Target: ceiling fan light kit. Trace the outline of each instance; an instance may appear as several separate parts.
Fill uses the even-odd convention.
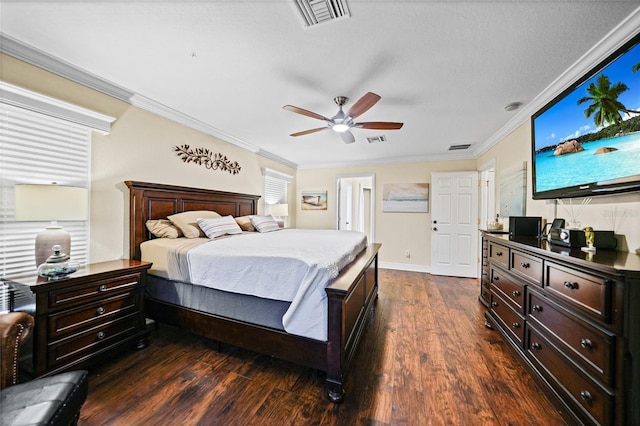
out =
[[[282,108],[289,111],[327,122],[327,127],[316,128],[294,133],[289,136],[295,137],[317,132],[328,129],[331,129],[340,134],[344,143],[351,143],[355,142],[355,137],[350,131],[351,128],[358,128],[378,130],[396,130],[402,127],[404,123],[392,122],[363,122],[357,123],[353,120],[367,111],[377,103],[382,98],[373,92],[368,92],[357,101],[349,110],[346,115],[342,108],[347,103],[350,98],[343,96],[338,96],[334,98],[334,102],[338,105],[339,109],[338,113],[332,117],[328,118],[316,113],[297,107],[290,105],[286,105]]]

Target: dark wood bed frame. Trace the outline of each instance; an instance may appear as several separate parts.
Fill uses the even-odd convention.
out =
[[[344,397],[344,381],[355,354],[360,339],[378,295],[378,252],[381,244],[374,243],[369,246],[327,286],[328,304],[328,341],[321,341],[294,335],[281,331],[223,317],[147,298],[145,302],[145,315],[157,321],[179,327],[197,335],[279,358],[326,372],[326,389],[328,398],[333,402],[341,402]],[[195,210],[212,210],[222,215],[243,216],[257,213],[257,201],[261,196],[169,185],[131,181],[126,181],[130,194],[130,258],[140,260],[140,243],[153,237],[144,226],[148,219],[160,219],[179,212]]]

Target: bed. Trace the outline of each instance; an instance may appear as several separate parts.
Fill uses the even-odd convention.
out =
[[[210,313],[204,304],[206,300],[217,301],[243,297],[220,290],[198,288],[199,293],[191,298],[195,303],[184,303],[184,299],[162,296],[161,293],[179,293],[187,290],[185,284],[161,274],[150,273],[144,314],[158,322],[176,326],[197,335],[279,358],[326,372],[326,396],[333,402],[341,402],[344,397],[344,382],[352,365],[359,341],[374,308],[378,293],[378,252],[381,244],[374,243],[368,245],[326,285],[326,338],[313,338],[288,332],[275,321],[289,306],[286,302],[263,300],[249,295],[239,303],[256,303],[257,308],[248,311],[264,314],[266,318],[256,319],[227,315],[224,310]],[[257,202],[260,196],[245,194],[144,182],[126,181],[129,190],[130,258],[140,260],[142,256],[141,245],[154,238],[145,225],[148,220],[164,219],[173,214],[196,210],[207,210],[235,217],[257,214]]]

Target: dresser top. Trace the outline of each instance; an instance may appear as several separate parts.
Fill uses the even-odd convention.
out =
[[[584,252],[579,247],[575,248],[566,247],[549,243],[547,240],[535,238],[515,238],[504,235],[485,233],[487,239],[503,243],[562,261],[567,261],[569,257],[573,263],[581,265],[588,268],[595,269],[610,273],[630,273],[635,274],[640,273],[640,255],[635,253],[612,250],[597,249],[595,252]]]

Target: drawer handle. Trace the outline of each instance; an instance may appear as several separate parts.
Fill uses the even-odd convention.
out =
[[[494,276],[493,280],[495,281],[499,281],[499,276]]]
[[[504,254],[500,251],[498,252],[496,252],[496,256],[500,257]]]
[[[100,340],[104,339],[106,336],[106,334],[102,331],[101,331],[97,333],[97,338]]]
[[[565,281],[564,284],[565,287],[572,290],[578,288],[578,283],[575,282]]]
[[[535,342],[534,342],[532,343],[531,344],[531,348],[536,350],[540,350],[541,349],[541,345],[539,343]]]
[[[516,290],[515,289],[512,293],[513,296],[516,297],[520,296],[521,292],[520,294],[520,291]]]
[[[525,269],[529,268],[530,266],[530,264],[528,263],[521,263],[520,266]]]
[[[592,396],[589,391],[584,390],[580,392],[580,396],[583,400],[587,401],[591,401],[592,400]]]
[[[492,301],[491,306],[494,307],[498,306],[498,303],[497,302],[493,302]]]
[[[104,285],[100,285],[99,290],[99,291],[103,292],[107,290],[107,286],[103,284]]]
[[[97,315],[101,315],[105,313],[105,311],[104,307],[100,307],[96,309],[96,311]]]
[[[591,349],[593,346],[593,344],[591,340],[586,338],[582,338],[580,342],[581,347],[587,349]]]
[[[540,312],[542,311],[542,307],[539,305],[533,305],[532,308],[533,311],[536,312]]]
[[[520,325],[518,322],[513,322],[512,325],[512,327],[517,329],[518,327],[519,329]]]

